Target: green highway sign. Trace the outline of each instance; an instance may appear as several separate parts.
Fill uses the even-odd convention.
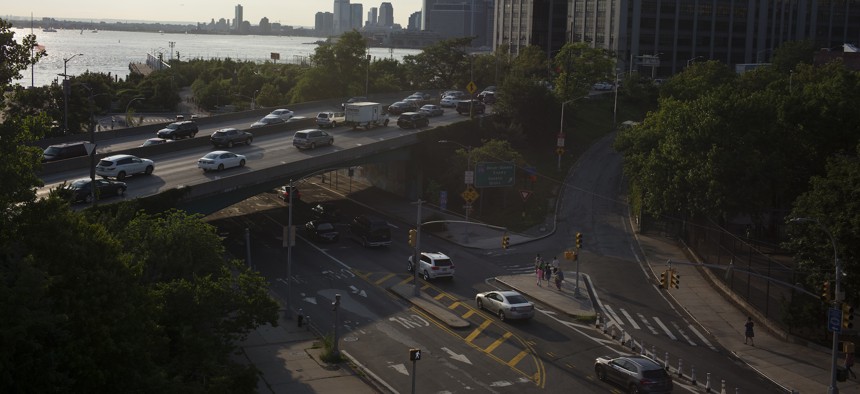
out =
[[[476,164],[475,179],[474,187],[500,187],[513,186],[515,182],[515,173],[516,167],[514,163],[506,162],[482,162]]]

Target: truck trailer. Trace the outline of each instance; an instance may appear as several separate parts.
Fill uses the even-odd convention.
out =
[[[353,129],[360,127],[367,129],[379,126],[388,126],[389,120],[388,116],[385,112],[383,105],[375,102],[357,102],[347,104],[345,110],[345,124]]]

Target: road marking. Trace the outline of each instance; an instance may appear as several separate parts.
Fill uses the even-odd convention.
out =
[[[388,366],[396,371],[401,373],[407,376],[409,376],[409,374],[404,364],[397,364]]]
[[[643,323],[654,335],[658,335],[658,331],[655,329],[653,327],[650,323],[645,317],[645,316],[640,313],[637,313],[638,316]]]
[[[503,336],[495,341],[486,348],[484,350],[489,353],[493,351],[494,350],[508,339],[513,334],[510,332],[505,332]]]
[[[690,339],[685,332],[677,323],[673,321],[671,323],[675,328],[687,341],[691,346],[697,346],[697,344]]]
[[[523,350],[507,363],[508,366],[512,367],[519,363],[528,353],[527,351]]]
[[[461,315],[461,318],[466,319],[470,317],[474,314],[477,313],[473,310],[469,309],[465,314]]]
[[[635,329],[640,329],[639,325],[637,324],[633,318],[625,309],[621,308],[620,309],[621,313],[624,315]]]
[[[382,278],[374,282],[375,285],[379,285],[396,275],[393,273],[389,273]]]
[[[450,357],[454,359],[470,365],[472,365],[471,361],[464,355],[466,354],[458,354],[451,350],[445,347],[440,348],[447,353],[448,353]]]
[[[668,329],[658,317],[652,317],[655,321],[664,331],[671,339],[677,341],[677,339]]]
[[[398,285],[404,285],[409,283],[413,281],[414,279],[414,278],[410,276],[398,283]]]
[[[437,295],[433,298],[436,300],[439,300],[445,297],[446,296],[445,293],[441,293]]]
[[[609,305],[604,305],[604,309],[605,308],[607,313],[610,315],[610,319],[614,320],[619,326],[624,325],[624,324],[619,317],[613,310]]]
[[[455,309],[460,306],[461,303],[458,301],[456,301],[452,303],[448,308],[452,310]]]
[[[480,335],[482,331],[488,327],[492,322],[491,320],[485,320],[485,322],[483,323],[477,328],[470,333],[470,335],[465,338],[465,341],[471,343],[474,339]]]
[[[701,340],[711,349],[715,351],[717,351],[717,349],[694,327],[692,325],[688,325],[688,327],[692,332],[698,336],[700,340]]]

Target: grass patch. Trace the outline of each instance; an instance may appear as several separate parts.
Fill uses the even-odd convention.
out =
[[[327,335],[322,338],[322,342],[323,350],[320,354],[320,358],[322,362],[333,364],[337,364],[345,362],[346,360],[342,355],[334,353],[333,340],[333,335]]]

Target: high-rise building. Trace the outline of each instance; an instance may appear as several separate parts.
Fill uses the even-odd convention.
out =
[[[237,31],[237,32],[240,31],[242,25],[243,19],[243,8],[241,4],[237,4],[235,7],[235,16],[233,22],[233,29]]]
[[[411,14],[408,20],[407,30],[412,30],[414,31],[421,30],[422,16],[421,17],[422,12],[418,11]]]
[[[350,4],[350,25],[349,30],[355,29],[357,30],[362,27],[363,8],[363,4]]]
[[[424,0],[422,16],[423,20],[421,30],[432,31],[445,38],[476,37],[471,44],[476,47],[492,45],[493,27],[493,0]]]
[[[823,1],[811,0],[722,0],[697,1],[655,0],[496,0],[493,47],[509,44],[512,54],[529,45],[538,45],[551,55],[567,42],[585,42],[594,47],[607,49],[617,54],[619,69],[632,71],[637,70],[655,77],[671,75],[681,71],[690,62],[700,60],[717,60],[734,67],[739,64],[769,62],[775,49],[786,41],[811,40],[817,48],[841,47],[843,43],[860,42],[860,0]]]
[[[369,11],[368,12],[368,16],[367,25],[369,26],[373,26],[377,25],[378,12],[378,8],[376,7],[371,7]]]
[[[334,35],[339,35],[350,30],[350,20],[351,16],[350,5],[350,0],[334,0],[333,20],[334,24]]]
[[[378,25],[385,27],[390,27],[394,25],[393,16],[393,5],[389,2],[382,2],[379,8],[379,14]]]

